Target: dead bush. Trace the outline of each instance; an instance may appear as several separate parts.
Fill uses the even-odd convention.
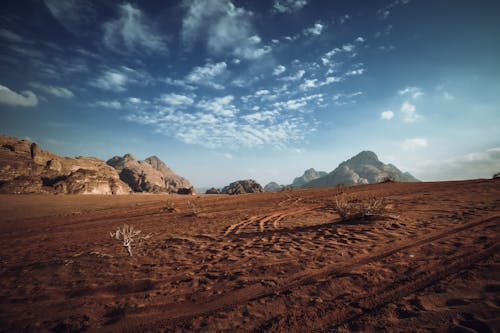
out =
[[[134,229],[134,227],[130,225],[130,226],[125,223],[121,229],[118,227],[116,232],[110,232],[110,236],[115,239],[122,241],[123,246],[127,248],[127,250],[130,256],[132,256],[132,244],[135,240],[134,238],[140,234],[142,230],[138,230]],[[151,237],[151,235],[146,235],[139,238],[137,239],[142,240],[147,239]]]
[[[334,208],[335,210],[343,221],[353,220],[370,218],[370,217],[383,215],[385,211],[385,201],[383,198],[371,197],[363,199],[353,199],[348,196],[344,191],[335,197]]]
[[[198,204],[193,200],[188,200],[187,205],[188,209],[191,211],[192,215],[197,216],[201,211],[201,210]]]

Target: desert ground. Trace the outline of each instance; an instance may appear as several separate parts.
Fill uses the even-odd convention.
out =
[[[365,220],[341,221],[332,207],[338,188],[302,190],[229,196],[223,195],[180,196],[174,195],[81,196],[75,195],[1,195],[0,201],[0,332],[90,331],[129,332],[193,332],[246,331],[269,332],[500,332],[500,180],[472,180],[457,182],[416,183],[389,183],[345,188],[350,199],[361,201],[369,197],[385,198],[385,215]],[[133,244],[131,258],[121,242],[109,235],[126,223],[142,231]]]

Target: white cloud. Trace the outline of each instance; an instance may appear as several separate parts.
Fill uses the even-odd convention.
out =
[[[254,94],[258,96],[267,95],[271,92],[270,91],[266,89],[261,89],[263,90],[259,90]]]
[[[282,65],[278,65],[273,71],[273,75],[278,76],[285,72],[286,71],[286,67]]]
[[[89,82],[92,86],[106,90],[119,91],[126,91],[125,85],[126,86],[128,82],[128,78],[124,73],[114,70],[105,70],[96,80]]]
[[[383,111],[380,115],[381,119],[386,120],[391,120],[394,116],[394,112],[390,110],[385,110],[387,111]]]
[[[190,90],[195,90],[196,88],[183,80],[175,79],[173,79],[169,77],[165,77],[165,78],[160,79],[160,81],[166,83],[167,85],[179,87]]]
[[[233,155],[229,153],[225,153],[223,154],[224,158],[229,159],[227,160],[233,159]]]
[[[287,81],[296,81],[301,79],[304,75],[306,73],[305,70],[299,70],[293,75],[287,76],[282,78],[282,80]]]
[[[231,95],[227,95],[227,96],[210,99],[205,99],[201,101],[197,104],[197,107],[209,111],[218,116],[229,117],[234,117],[239,111],[239,109],[235,107],[232,103],[235,97]]]
[[[28,84],[34,88],[51,95],[61,98],[66,98],[66,99],[74,97],[74,93],[70,90],[66,88],[48,85],[44,85],[39,83],[34,82],[32,83]]]
[[[420,88],[416,87],[407,87],[403,89],[398,91],[399,95],[406,95],[410,96],[414,99],[416,99],[424,95],[423,91]]]
[[[221,62],[217,63],[208,63],[201,67],[194,67],[190,73],[185,78],[190,82],[202,85],[207,85],[217,89],[225,89],[222,85],[213,82],[214,79],[226,71],[227,65],[225,62]]]
[[[257,112],[249,114],[242,116],[243,119],[250,123],[262,122],[266,121],[275,122],[279,113],[278,111],[263,111],[261,112]]]
[[[356,69],[348,71],[345,75],[347,76],[351,76],[362,75],[364,73],[365,69],[363,68],[358,68],[360,69]]]
[[[98,106],[117,110],[122,109],[122,105],[119,101],[115,100],[110,100],[112,101],[99,101],[94,104],[97,106]]]
[[[281,13],[290,13],[295,12],[303,8],[308,2],[308,0],[274,0],[273,8],[276,12]]]
[[[152,78],[148,73],[133,69],[125,66],[120,66],[122,67],[110,69],[110,68],[103,70],[100,75],[96,78],[90,81],[89,84],[94,87],[106,90],[120,92],[127,90],[127,86],[133,84],[145,85],[151,82]]]
[[[33,92],[29,91],[22,91],[21,93],[17,93],[13,91],[6,86],[0,85],[0,104],[4,104],[6,105],[13,106],[32,107],[38,105],[38,98]]]
[[[401,105],[401,110],[403,114],[403,121],[407,123],[411,123],[414,122],[420,118],[422,117],[417,113],[416,106],[407,101],[406,101]]]
[[[428,142],[426,139],[422,138],[410,138],[412,139],[407,139],[403,141],[402,145],[403,149],[408,150],[415,150],[419,148],[424,148],[428,146]]]
[[[317,81],[317,79],[307,79],[298,87],[302,90],[306,90],[317,87],[318,86]]]
[[[226,55],[230,53],[236,56],[246,59],[256,59],[271,51],[271,47],[262,45],[260,37],[256,33],[251,21],[253,13],[242,8],[236,7],[230,0],[183,0],[183,6],[188,10],[183,20],[181,35],[184,44],[190,48],[198,41],[202,41],[206,43],[206,47],[211,54],[218,55]]]
[[[360,36],[356,38],[355,41],[356,42],[363,43],[367,40],[366,39]]]
[[[128,3],[123,3],[119,8],[120,16],[115,20],[106,22],[103,27],[104,31],[103,42],[107,47],[116,52],[123,53],[124,51],[151,52],[158,52],[167,50],[166,44],[163,38],[148,25],[150,20],[144,16],[141,10]]]
[[[322,32],[325,27],[324,25],[318,22],[314,24],[314,26],[308,28],[303,31],[304,35],[314,35],[316,36],[321,35]]]
[[[303,108],[308,105],[308,103],[312,101],[321,102],[323,101],[323,94],[312,94],[314,95],[310,95],[295,99],[291,99],[286,101],[278,102],[274,103],[273,106],[278,109],[299,110],[304,111]]]
[[[171,93],[169,94],[165,94],[160,97],[160,100],[165,103],[172,106],[188,106],[193,104],[194,102],[193,98],[185,95],[175,94],[176,93]]]

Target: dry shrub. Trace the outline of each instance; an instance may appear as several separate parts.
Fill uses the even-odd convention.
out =
[[[165,211],[169,212],[171,213],[176,211],[175,204],[172,199],[167,199],[165,203]]]
[[[201,210],[198,204],[193,200],[194,201],[190,200],[187,202],[187,206],[190,211],[191,211],[192,215],[197,216],[201,211]]]
[[[140,234],[142,230],[138,230],[134,229],[134,227],[130,225],[124,224],[122,228],[117,228],[117,232],[110,232],[110,236],[115,239],[122,241],[124,247],[126,247],[130,256],[132,256],[132,242],[135,242],[134,238]],[[147,239],[151,237],[151,235],[147,235],[139,238],[139,240]]]
[[[370,218],[370,217],[383,215],[385,211],[385,201],[383,198],[371,197],[363,199],[351,199],[344,191],[335,197],[334,208],[335,210],[343,221],[353,220]]]
[[[493,179],[500,179],[500,172],[496,173],[493,175]]]

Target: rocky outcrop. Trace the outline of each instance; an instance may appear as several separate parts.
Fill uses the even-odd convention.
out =
[[[385,164],[379,160],[376,154],[370,151],[364,151],[342,163],[334,170],[326,176],[312,180],[303,186],[305,188],[310,188],[334,186],[341,184],[346,185],[352,185],[371,184],[383,182],[389,180],[403,182],[414,182],[419,181],[407,172],[403,173],[395,166],[391,164]]]
[[[120,180],[116,170],[109,166],[102,160],[91,157],[81,157],[73,158],[60,156],[44,150],[38,144],[22,139],[0,135],[0,193],[16,193],[20,194],[31,193],[91,194],[127,194],[131,192],[129,186]]]
[[[196,195],[196,192],[194,187],[192,186],[188,188],[179,188],[177,192],[178,194],[187,195]]]
[[[207,189],[205,193],[206,194],[219,194],[221,193],[219,189],[213,187],[208,189]]]
[[[291,186],[295,188],[300,188],[304,186],[306,184],[313,180],[326,176],[329,173],[322,171],[317,171],[313,168],[311,168],[306,170],[302,176],[298,177],[295,178],[292,183]]]
[[[263,192],[263,187],[254,180],[250,179],[248,180],[240,180],[232,183],[222,189],[221,193],[224,194],[229,194],[231,195],[236,194],[255,193],[259,192]]]
[[[160,192],[173,193],[178,193],[180,189],[188,189],[192,187],[188,180],[177,175],[171,170],[156,156],[151,156],[143,161],[137,160],[132,154],[127,154],[122,157],[116,156],[108,160],[107,164],[116,169],[119,175],[120,179],[131,187],[134,192],[145,192],[156,193]]]
[[[286,187],[283,185],[279,185],[279,184],[275,182],[271,182],[264,186],[264,191],[267,192],[276,192],[281,191]]]

